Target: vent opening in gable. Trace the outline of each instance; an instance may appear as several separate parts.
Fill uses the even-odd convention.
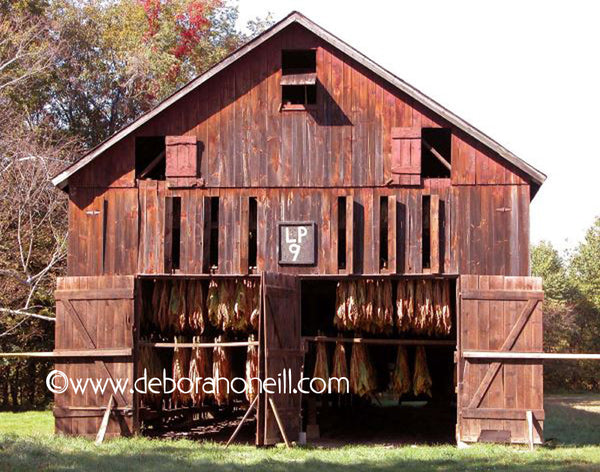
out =
[[[165,136],[152,136],[148,137],[139,137],[135,138],[135,168],[136,178],[142,179],[165,180],[166,166],[166,162],[165,155],[166,151]]]
[[[316,88],[316,50],[282,50],[282,75],[281,79],[282,109],[303,109],[307,106],[316,104],[317,95]]]
[[[427,178],[450,178],[451,164],[451,130],[443,128],[423,128],[421,135],[422,144],[421,147],[421,169],[422,177]]]

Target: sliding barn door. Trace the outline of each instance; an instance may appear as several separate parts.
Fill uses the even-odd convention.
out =
[[[459,307],[460,311],[459,328],[458,407],[457,440],[466,442],[487,441],[521,443],[528,442],[529,434],[527,412],[531,411],[533,415],[533,442],[541,443],[544,416],[543,403],[543,368],[541,359],[494,358],[493,353],[543,352],[542,313],[543,292],[541,279],[536,277],[519,277],[463,275],[460,279]]]
[[[258,444],[270,445],[282,441],[274,412],[269,401],[269,397],[274,403],[289,441],[297,441],[301,425],[301,393],[293,391],[302,374],[304,355],[301,339],[300,286],[298,278],[291,275],[265,272],[263,276],[262,283],[263,305],[262,347],[264,354],[264,378],[281,379],[282,390],[275,393],[262,395],[260,409],[264,414],[264,431],[262,441],[258,438]],[[261,422],[259,419],[259,436]]]
[[[134,276],[89,276],[85,277],[63,277],[57,279],[56,303],[55,353],[66,357],[56,363],[55,368],[65,374],[72,381],[90,379],[103,385],[108,380],[130,382],[122,391],[114,394],[114,412],[110,419],[106,433],[107,437],[131,434],[133,430],[133,396],[131,392],[133,377],[133,362]],[[56,393],[54,411],[56,432],[71,435],[95,436],[100,426],[101,420],[113,389],[109,384],[104,393],[95,393],[89,384],[85,393],[77,393],[70,387],[63,393]]]

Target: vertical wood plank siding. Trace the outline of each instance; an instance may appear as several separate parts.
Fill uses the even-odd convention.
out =
[[[379,274],[379,246],[380,196],[388,196],[392,209],[387,212],[395,217],[395,224],[388,225],[389,238],[395,242],[396,273],[422,273],[421,241],[422,195],[439,195],[440,223],[439,238],[440,272],[515,275],[527,275],[529,270],[528,258],[529,192],[527,186],[451,186],[438,180],[421,189],[405,188],[351,188],[328,192],[302,188],[256,189],[167,189],[164,182],[141,182],[139,189],[110,189],[100,195],[93,189],[77,189],[70,205],[69,260],[69,275],[100,275],[146,273],[164,273],[165,198],[173,196],[181,197],[181,273],[202,273],[205,267],[207,233],[204,227],[205,197],[220,196],[219,273],[246,273],[248,269],[248,197],[257,197],[258,223],[258,269],[291,273],[337,274],[337,251],[332,251],[337,235],[337,196],[346,196],[352,211],[346,211],[348,222],[347,248],[351,253],[348,262],[355,273]],[[318,241],[317,265],[311,267],[279,267],[277,263],[277,221],[315,221]],[[107,211],[106,235],[102,231],[103,209]]]

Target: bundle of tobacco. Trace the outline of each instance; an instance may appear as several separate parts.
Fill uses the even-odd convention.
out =
[[[247,280],[247,285],[250,292],[250,324],[255,331],[259,329],[260,298],[260,285],[259,281],[255,280]]]
[[[336,311],[334,317],[334,324],[338,330],[344,330],[348,329],[348,315],[347,304],[348,284],[343,281],[338,281],[336,288]]]
[[[221,321],[223,330],[230,330],[234,329],[235,323],[235,315],[234,311],[235,297],[235,283],[231,280],[221,280],[219,283],[218,298],[219,296],[218,311],[218,316]]]
[[[157,324],[161,332],[165,332],[170,329],[169,316],[169,307],[170,289],[167,281],[157,281],[155,284],[155,292],[158,303],[155,307]],[[153,301],[155,298],[154,293],[153,295]]]
[[[240,331],[245,331],[249,328],[252,309],[251,305],[252,299],[251,287],[248,284],[249,281],[243,280],[238,280],[235,284],[235,290],[234,305],[233,309],[234,313],[230,329]]]
[[[401,397],[403,395],[411,391],[411,381],[407,351],[405,346],[399,346],[398,349],[395,367],[391,379],[390,390]]]
[[[202,387],[205,380],[211,377],[211,363],[210,358],[211,350],[206,348],[198,348],[192,348],[188,377],[191,381],[193,386],[191,397],[194,406],[202,405],[207,395]],[[193,338],[193,343],[197,343],[206,342],[206,339],[199,336]]]
[[[414,283],[411,281],[399,281],[397,285],[397,296],[396,301],[397,317],[397,327],[400,332],[404,332],[409,331],[413,323],[414,313]]]
[[[352,349],[350,371],[350,389],[352,393],[361,396],[369,396],[373,394],[377,388],[376,383],[376,379],[374,371],[369,359],[368,352],[365,346],[359,343],[354,343]]]
[[[215,403],[220,406],[228,404],[232,397],[232,392],[227,382],[223,381],[219,381],[219,378],[231,381],[232,377],[232,370],[230,356],[230,349],[218,345],[213,348],[213,372],[215,395]],[[224,336],[219,336],[215,339],[215,343],[220,343],[225,342]]]
[[[150,346],[141,345],[139,351],[139,362],[138,367],[140,376],[143,376],[145,370],[147,379],[156,378],[162,378],[162,371],[163,367],[159,356],[155,349]],[[156,409],[160,409],[162,400],[162,393],[154,393],[147,389],[146,393],[141,395],[141,400],[144,406]]]
[[[246,379],[246,397],[249,402],[252,402],[258,393],[259,386],[257,381],[258,377],[258,347],[254,345],[249,345],[247,351],[246,365],[245,369]],[[248,342],[250,343],[255,341],[255,337],[252,333],[248,338]]]
[[[435,327],[432,298],[433,298],[433,290],[431,280],[422,280],[416,282],[415,299],[415,314],[413,326],[413,329],[416,333],[433,334]]]
[[[417,346],[413,382],[413,392],[415,396],[422,394],[426,394],[431,398],[431,391],[432,381],[427,364],[425,349],[423,346]]]
[[[364,285],[365,289],[364,290],[365,295],[364,298],[364,307],[362,311],[362,319],[357,322],[355,328],[367,332],[375,332],[377,324],[375,318],[377,316],[376,297],[376,285],[375,281],[371,279],[366,279],[368,280],[358,282]]]
[[[316,357],[314,370],[313,374],[313,378],[318,378],[322,380],[327,387],[329,380],[329,372],[327,356],[327,352],[325,342],[321,342],[317,341],[316,346]]]
[[[189,281],[187,285],[187,290],[186,303],[188,311],[188,322],[189,326],[195,333],[200,334],[204,333],[206,322],[205,323],[204,302],[204,290],[200,281]]]
[[[351,327],[355,330],[360,330],[362,325],[368,325],[369,321],[365,317],[366,289],[366,285],[364,280],[359,280],[355,282],[356,290],[356,299],[355,308],[356,306],[355,314],[351,322]]]
[[[209,323],[214,327],[220,328],[222,323],[219,314],[219,286],[215,280],[211,280],[209,284],[207,296],[207,314]]]
[[[393,315],[393,302],[392,285],[390,280],[380,281],[380,294],[378,295],[379,309],[378,324],[379,332],[382,333],[390,334],[393,329],[394,324]]]
[[[187,327],[186,296],[185,281],[174,281],[171,288],[168,309],[168,318],[169,322],[168,325],[171,326],[174,332],[184,332]]]
[[[343,341],[337,341],[334,353],[332,375],[339,380],[331,383],[332,394],[334,392],[342,394],[348,393],[348,382],[341,379],[348,379],[348,371],[345,347]]]
[[[347,281],[346,303],[347,311],[346,321],[345,325],[346,329],[353,329],[358,318],[359,308],[359,302],[357,299],[357,281]]]
[[[444,281],[439,283],[442,284],[441,295],[441,320],[442,318],[441,327],[441,334],[448,335],[451,333],[452,328],[452,324],[450,308],[450,292],[449,281]]]
[[[174,351],[172,369],[172,378],[176,386],[181,378],[186,377],[189,372],[190,353],[190,349],[175,347]],[[181,389],[176,387],[175,389],[172,394],[172,402],[174,408],[187,405],[191,398],[190,393],[185,393],[180,390],[188,390],[190,385],[186,382],[181,382]],[[175,343],[182,343],[186,341],[183,336],[175,336]]]

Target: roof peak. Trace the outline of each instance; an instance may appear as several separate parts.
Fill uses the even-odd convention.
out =
[[[453,113],[417,89],[393,74],[329,32],[321,27],[297,10],[293,10],[282,19],[243,45],[221,61],[188,83],[168,97],[151,110],[138,118],[89,151],[79,160],[53,178],[52,183],[63,190],[67,186],[69,177],[88,164],[101,154],[174,103],[198,87],[212,77],[293,23],[298,23],[316,35],[368,69],[390,84],[411,97],[453,125],[498,154],[501,157],[529,176],[536,186],[540,186],[546,178],[544,174],[518,157],[488,136]]]

